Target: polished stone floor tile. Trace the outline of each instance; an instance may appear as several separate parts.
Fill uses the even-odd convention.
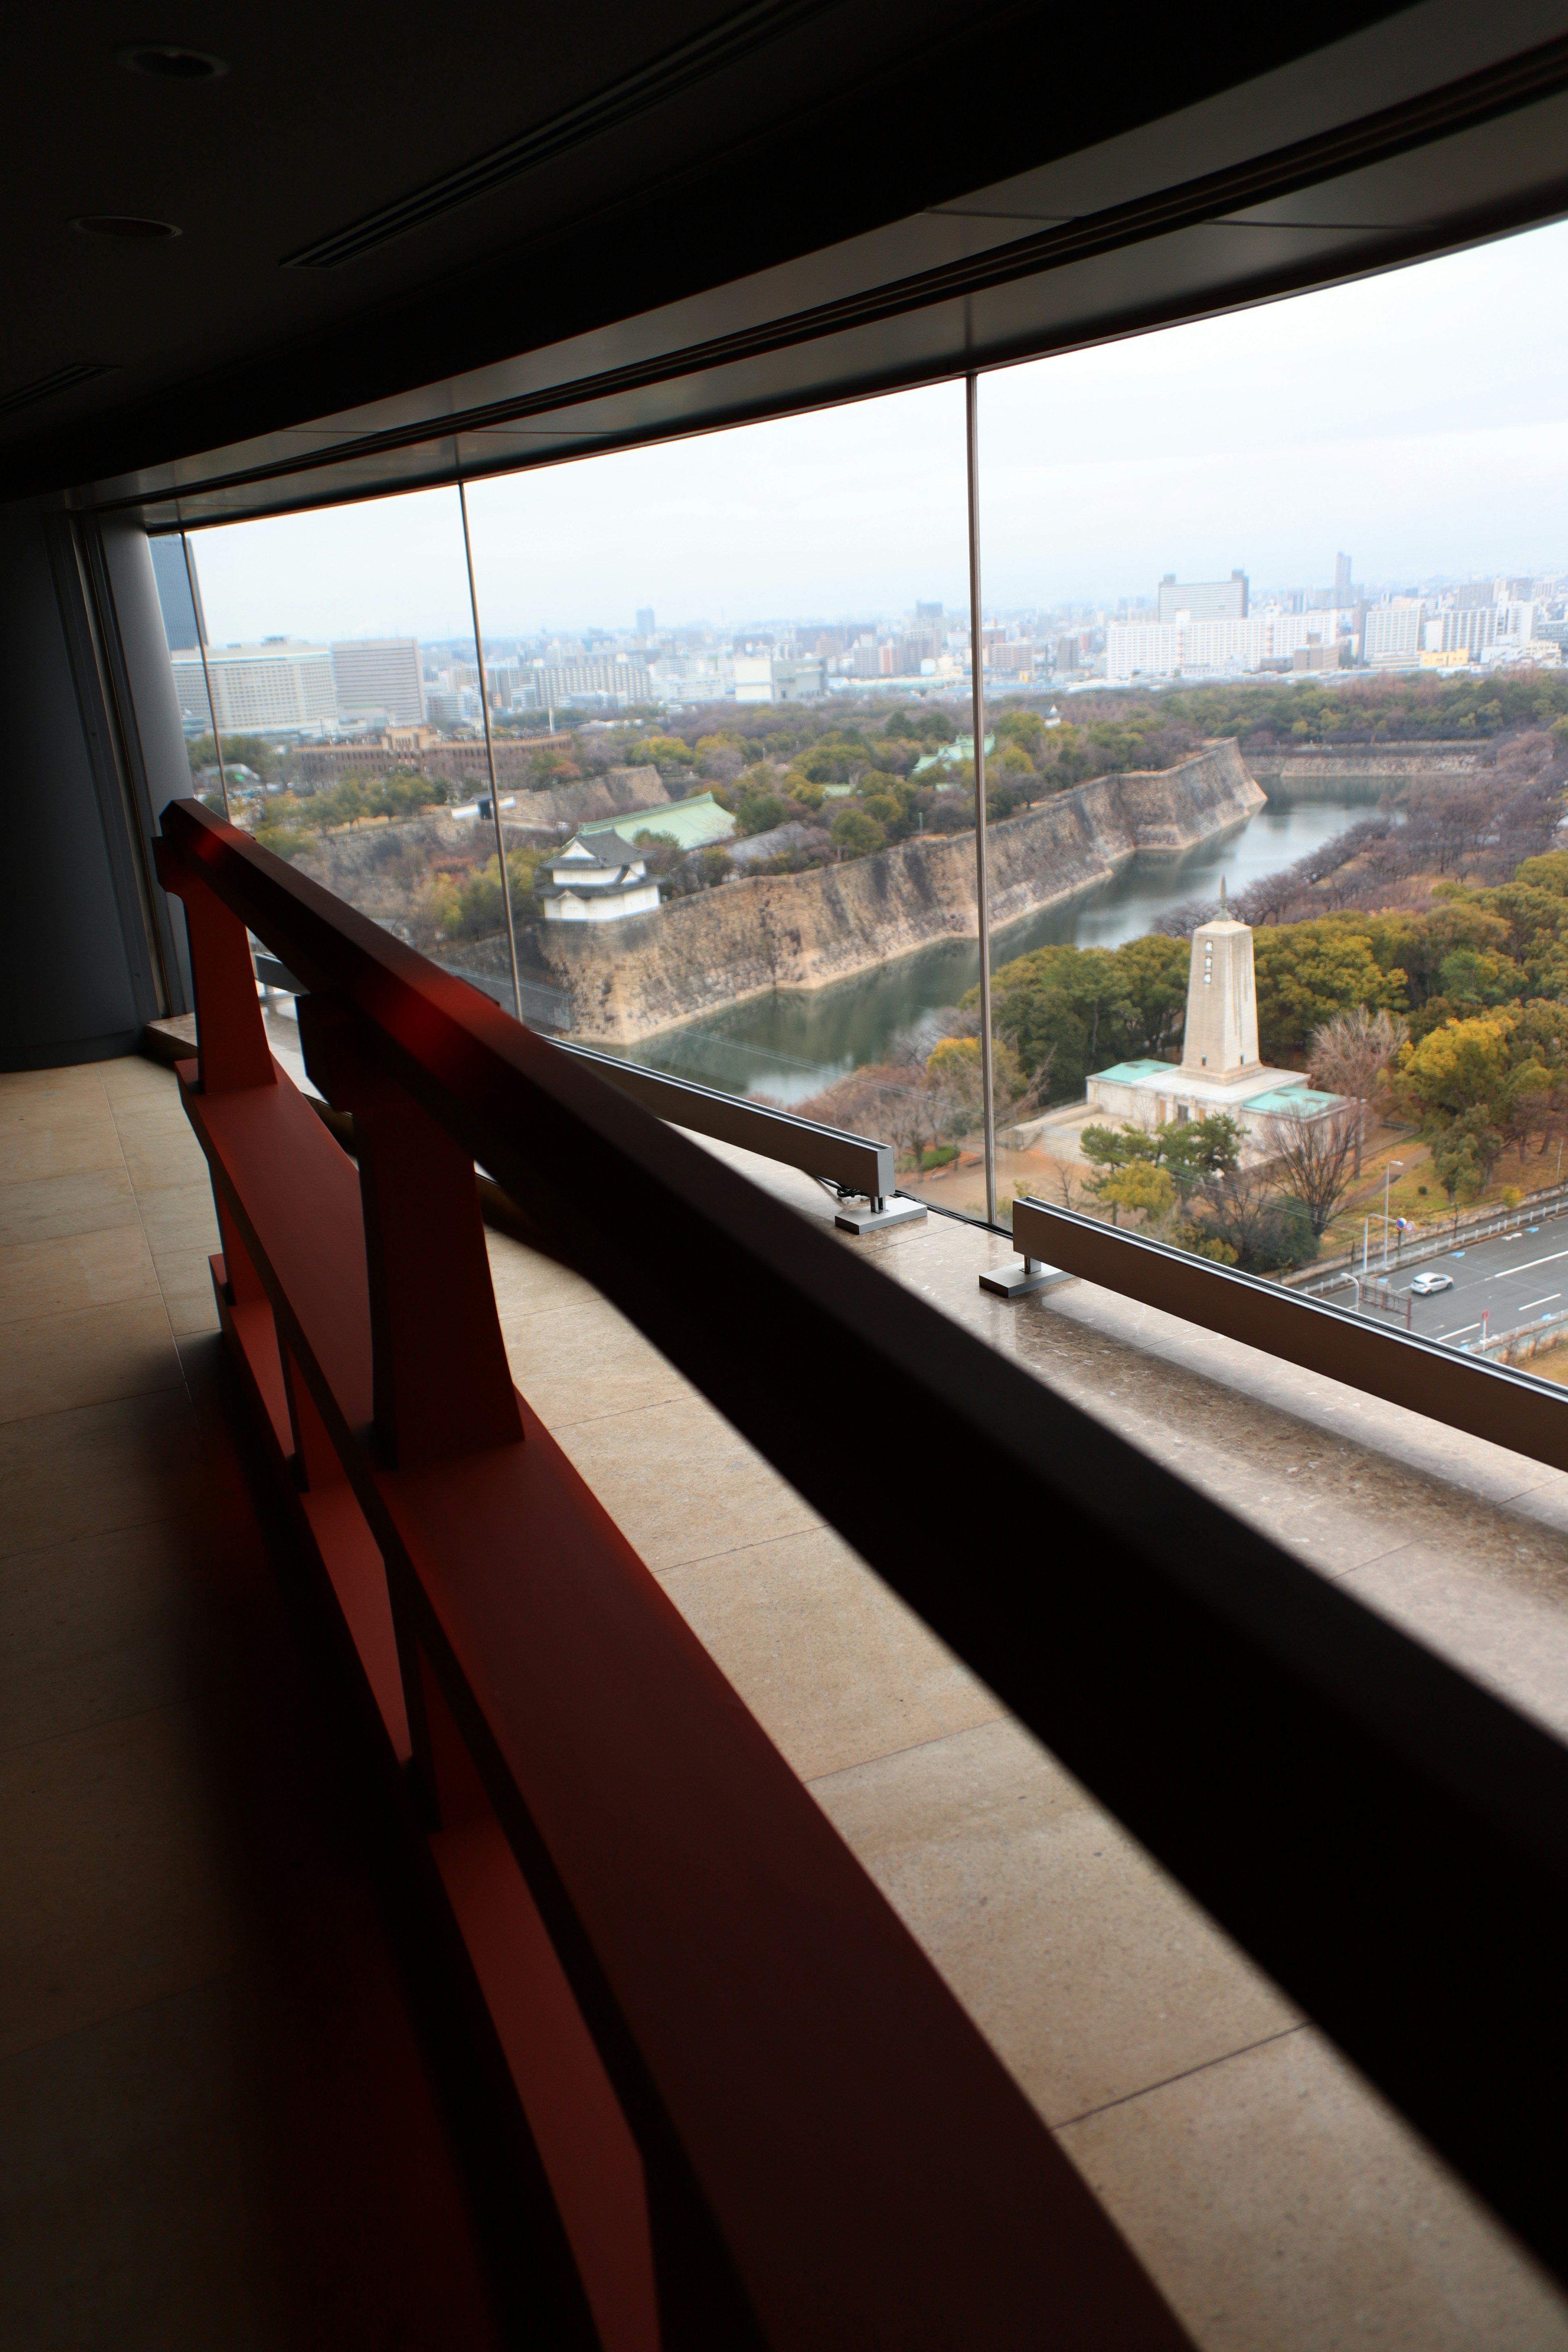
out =
[[[141,1229],[135,1202],[122,1159],[117,1149],[112,1163],[89,1171],[0,1184],[0,1246],[27,1244],[101,1229]]]
[[[689,1394],[675,1402],[569,1425],[559,1433],[562,1447],[649,1568],[657,1572],[819,1524],[815,1513],[700,1397]]]
[[[104,1096],[104,1070],[125,1066],[86,1063],[57,1068],[25,1071],[0,1072],[0,1115],[32,1099],[64,1104],[89,1105]]]
[[[36,1097],[0,1108],[0,1184],[28,1182],[117,1166],[121,1160],[121,1144],[110,1109],[100,1087],[96,1099],[56,1107],[40,1103]]]
[[[1568,1737],[1568,1575],[1554,1538],[1549,1547],[1531,1540],[1535,1530],[1516,1525],[1493,1531],[1493,1541],[1468,1549],[1453,1541],[1416,1540],[1391,1551],[1345,1579],[1345,1588],[1517,1706],[1530,1713],[1563,1737]]]
[[[116,1123],[128,1172],[139,1198],[176,1185],[183,1186],[209,1182],[207,1161],[184,1113],[175,1108],[152,1115],[122,1117]]]
[[[154,1295],[113,1305],[32,1318],[8,1325],[0,1356],[0,1423],[64,1411],[178,1385],[182,1377],[162,1297]]]
[[[16,2051],[197,1983],[237,1964],[246,1948],[243,1924],[234,1894],[221,1808],[198,1717],[188,1704],[161,1708],[0,1752],[0,1817],[7,1827],[0,1850],[0,1914],[8,1925],[0,1947],[0,2053]]]
[[[9,1748],[109,1723],[182,1700],[229,1668],[238,1627],[236,1613],[250,1580],[263,1570],[259,1548],[243,1524],[160,1520],[84,1537],[0,1560],[0,1748]]]
[[[487,1230],[486,1238],[497,1308],[505,1329],[522,1318],[574,1305],[604,1304],[599,1294],[586,1280],[552,1260],[497,1232]]]
[[[210,1182],[204,1174],[193,1180],[142,1189],[136,1195],[138,1211],[154,1256],[172,1248],[219,1247],[218,1233]]]
[[[180,1244],[161,1245],[152,1253],[155,1279],[160,1291],[174,1316],[178,1303],[196,1297],[211,1306],[214,1295],[210,1260],[216,1244],[204,1248],[201,1238]]]
[[[664,1588],[795,1771],[807,1780],[991,1719],[1002,1713],[997,1700],[830,1529],[820,1527],[664,1572]]]
[[[496,2352],[502,2337],[438,2109],[380,1920],[341,1889],[307,1951],[279,1958],[257,1948],[245,1969],[114,2015],[0,2062],[0,2334],[22,2352],[295,2352],[300,2347],[449,2347],[460,2352]]]
[[[155,1296],[160,1287],[141,1226],[128,1223],[50,1239],[0,1245],[0,1325]]]
[[[1568,2344],[1568,2302],[1349,2067],[1308,2028],[1074,2123],[1059,2137],[1205,2352],[1332,2352],[1364,2343],[1396,2352],[1557,2352]]]
[[[153,2352],[223,2345],[242,2352],[282,2352],[292,2326],[268,2209],[266,2144],[255,2132],[241,2012],[232,1986],[222,1982],[164,1997],[0,2062],[0,2298],[15,2344],[29,2352]]]
[[[96,1066],[107,1099],[117,1117],[123,1112],[178,1106],[178,1086],[173,1071],[139,1055],[127,1055]]]
[[[689,1393],[686,1383],[661,1355],[610,1306],[595,1297],[564,1306],[500,1314],[513,1382],[548,1427],[556,1432],[575,1423],[668,1403]]]
[[[811,1790],[1047,2120],[1056,2125],[1161,2080],[1293,2027],[1299,2013],[1192,1902],[1016,1723],[1005,1717],[814,1782]]]
[[[211,1507],[207,1468],[185,1388],[171,1387],[110,1402],[0,1424],[0,1558],[152,1521],[191,1515]]]

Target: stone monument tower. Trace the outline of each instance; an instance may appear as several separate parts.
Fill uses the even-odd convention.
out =
[[[1228,917],[1222,879],[1220,914],[1193,933],[1186,1017],[1181,1069],[1184,1076],[1230,1085],[1257,1076],[1260,1069],[1252,932],[1249,927]]]
[[[1313,1089],[1305,1075],[1261,1064],[1252,930],[1228,915],[1222,881],[1220,914],[1193,933],[1183,1055],[1179,1066],[1156,1058],[1132,1061],[1088,1076],[1085,1106],[1058,1118],[1116,1116],[1145,1128],[1221,1113],[1241,1126],[1250,1157],[1265,1156],[1274,1149],[1274,1123],[1281,1117],[1317,1118],[1335,1111],[1339,1098]]]

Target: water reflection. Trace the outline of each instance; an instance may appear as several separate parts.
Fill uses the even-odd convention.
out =
[[[819,991],[776,992],[626,1048],[629,1058],[731,1092],[763,1094],[786,1104],[803,1100],[853,1067],[886,1059],[893,1034],[932,1008],[953,1003],[979,981],[977,941],[952,940]],[[1048,943],[1113,947],[1147,932],[1165,910],[1193,898],[1217,896],[1221,875],[1232,893],[1312,852],[1377,803],[1386,785],[1370,778],[1336,780],[1334,794],[1294,795],[1275,786],[1264,810],[1181,856],[1140,852],[1106,881],[993,934],[993,967]]]

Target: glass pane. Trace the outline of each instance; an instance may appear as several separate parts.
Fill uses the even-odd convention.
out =
[[[215,704],[232,819],[399,938],[460,968],[469,930],[493,931],[503,919],[458,495],[443,490],[208,530],[189,540],[206,634],[205,674],[178,539],[157,542],[154,561],[195,786],[210,806],[222,806],[212,735]],[[510,975],[485,964],[478,977],[510,1007]]]
[[[1388,277],[986,376],[980,395],[993,797],[1048,795],[993,830],[995,1024],[1005,1044],[1002,1183],[1260,1271],[1338,1285],[1330,1294],[1466,1347],[1554,1311],[1552,1269],[1513,1243],[1453,1262],[1465,1218],[1492,1217],[1513,1233],[1555,1204],[1568,1099],[1562,999],[1568,983],[1568,862],[1555,847],[1567,782],[1568,386],[1556,289],[1568,246],[1557,226]]]
[[[520,943],[527,976],[563,1002],[569,1032],[583,1043],[895,1145],[900,1183],[962,1213],[983,1213],[975,887],[963,386],[951,385],[474,485],[468,495],[482,633],[505,687],[497,724],[524,741],[507,835],[532,886]],[[505,948],[495,934],[468,950],[499,971]]]

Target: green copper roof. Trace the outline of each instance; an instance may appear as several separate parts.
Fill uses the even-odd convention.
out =
[[[1177,1083],[1176,1066],[1159,1060],[1141,1059],[1121,1064],[1090,1074],[1091,1081],[1097,1080],[1123,1084],[1131,1084],[1157,1076],[1169,1079],[1173,1085]]]
[[[711,792],[705,792],[678,803],[582,824],[579,835],[590,840],[600,835],[617,832],[627,844],[635,843],[638,834],[645,831],[686,851],[728,839],[735,831],[736,818],[714,801]]]
[[[1261,1111],[1269,1115],[1281,1115],[1291,1112],[1310,1116],[1331,1108],[1340,1098],[1331,1094],[1321,1092],[1303,1087],[1276,1089],[1249,1098],[1245,1107],[1251,1111]]]

